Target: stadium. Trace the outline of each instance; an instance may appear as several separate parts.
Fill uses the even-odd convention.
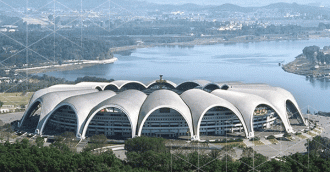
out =
[[[105,134],[108,138],[121,139],[133,138],[142,135],[159,137],[172,138],[186,137],[192,140],[199,140],[203,136],[221,136],[231,133],[240,133],[246,138],[253,138],[256,131],[270,128],[275,125],[281,125],[287,133],[294,133],[290,120],[294,119],[301,125],[307,125],[295,99],[291,93],[279,87],[273,87],[266,84],[249,84],[237,82],[217,83],[201,80],[183,82],[178,85],[171,81],[163,80],[161,75],[160,79],[146,84],[138,81],[118,80],[109,83],[101,82],[85,82],[69,85],[55,85],[38,91],[34,93],[24,114],[19,123],[20,130],[41,135],[56,135],[67,131],[74,132],[77,138],[82,139],[98,134]]]

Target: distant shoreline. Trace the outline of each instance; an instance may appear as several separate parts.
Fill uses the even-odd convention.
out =
[[[64,71],[81,69],[83,68],[101,64],[108,64],[113,63],[118,60],[116,57],[114,57],[110,59],[100,60],[86,60],[66,61],[66,63],[64,64],[58,65],[60,64],[43,66],[38,67],[26,68],[20,69],[16,69],[16,72],[28,72],[29,74],[33,74],[49,72],[58,71]]]
[[[247,35],[235,37],[230,39],[226,40],[221,37],[212,37],[198,38],[192,41],[186,42],[161,43],[148,44],[136,45],[126,46],[111,48],[109,49],[114,53],[122,52],[126,51],[133,50],[141,48],[147,48],[161,46],[187,46],[204,45],[223,44],[244,43],[255,42],[272,41],[293,40],[300,40],[317,39],[330,37],[330,33],[329,35],[309,35],[309,37],[304,37],[293,38],[283,35],[279,35],[271,37],[267,36],[253,36]]]
[[[299,40],[316,39],[329,37],[330,35],[311,35],[307,37],[292,38],[284,35],[279,35],[270,37],[268,36],[252,36],[247,35],[243,36],[240,36],[232,38],[226,40],[221,37],[212,37],[198,38],[192,41],[186,42],[161,43],[149,44],[150,45],[145,44],[126,46],[110,48],[111,53],[118,53],[137,49],[142,48],[148,48],[160,46],[189,46],[204,45],[225,44],[242,43],[257,42],[270,41],[293,40]],[[119,59],[115,58],[103,60],[89,60],[69,61],[65,61],[68,62],[61,65],[60,64],[28,68],[16,69],[16,72],[27,72],[31,74],[43,73],[57,71],[65,71],[81,69],[83,68],[101,64],[106,64],[113,63]]]

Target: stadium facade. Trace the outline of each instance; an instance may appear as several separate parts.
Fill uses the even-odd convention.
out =
[[[35,92],[19,124],[20,129],[40,135],[53,135],[68,131],[76,133],[77,138],[83,139],[87,136],[98,134],[103,134],[110,138],[125,139],[143,135],[161,137],[176,138],[182,136],[188,136],[193,140],[199,140],[201,136],[209,135],[216,136],[231,133],[243,133],[247,139],[254,137],[254,131],[270,128],[274,125],[282,125],[287,133],[294,132],[289,119],[294,118],[304,125],[306,124],[296,101],[290,92],[278,87],[274,87],[264,84],[247,84],[238,82],[220,83],[214,83],[202,80],[184,82],[179,85],[161,78],[147,84],[137,81],[118,80],[109,83],[93,82],[84,82],[73,85],[55,85]]]

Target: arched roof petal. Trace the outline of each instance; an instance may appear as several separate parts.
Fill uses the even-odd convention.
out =
[[[82,137],[85,137],[85,134],[87,130],[89,124],[97,112],[98,112],[102,109],[109,107],[115,107],[121,109],[127,116],[131,124],[132,130],[132,138],[135,137],[136,129],[137,126],[140,109],[147,96],[146,94],[140,91],[136,90],[126,90],[114,96],[103,101],[93,108],[90,112],[88,116],[82,126],[80,132]]]
[[[203,87],[208,84],[212,82],[205,80],[194,80],[192,81],[186,81],[181,83],[176,87],[179,87],[185,84],[193,83],[201,87]]]
[[[44,124],[46,116],[56,107],[59,103],[67,98],[74,96],[86,94],[90,93],[99,92],[95,89],[89,89],[87,90],[82,90],[64,91],[54,92],[48,93],[42,96],[35,101],[35,102],[39,101],[41,104],[41,109],[39,121],[37,128],[40,131],[42,127]],[[28,107],[28,109],[30,108],[32,107]],[[28,112],[29,110],[25,111]]]
[[[247,126],[250,138],[254,136],[253,123],[253,114],[257,106],[263,104],[268,106],[272,108],[277,113],[279,112],[278,111],[270,102],[263,98],[259,96],[252,94],[245,93],[233,91],[226,90],[222,90],[218,89],[219,90],[215,90],[211,93],[230,102],[231,103],[240,111]]]
[[[84,122],[88,115],[91,110],[97,105],[103,101],[111,97],[116,95],[116,93],[112,91],[106,90],[108,91],[97,92],[81,95],[73,96],[68,98],[64,100],[56,106],[50,114],[49,116],[53,114],[57,109],[65,105],[69,106],[75,110],[77,117],[77,134],[79,133],[81,125]],[[47,121],[48,117],[45,121],[46,123]],[[40,129],[43,130],[43,129],[44,128]]]
[[[194,132],[196,136],[196,138],[200,138],[199,137],[200,130],[199,132],[200,124],[201,122],[203,117],[208,110],[214,107],[224,107],[232,111],[238,118],[241,122],[245,131],[246,136],[248,137],[248,130],[245,122],[242,115],[235,106],[226,100],[214,95],[199,89],[193,89],[186,91],[180,95],[181,97],[191,110],[193,124]]]
[[[243,83],[237,82],[234,82],[230,83],[226,83],[224,84],[229,86],[229,88],[249,88],[253,89],[266,88],[270,88],[272,87],[267,84],[261,83]]]
[[[98,87],[102,89],[103,90],[105,89],[103,88],[109,84],[109,82],[81,82],[74,85],[79,86],[87,87],[85,86],[89,87],[94,88],[94,89]]]
[[[145,88],[147,88],[146,85],[141,82],[137,81],[123,80],[117,80],[112,82],[111,83],[111,84],[116,85],[118,89],[120,89],[126,85],[128,84],[135,83],[140,85],[144,87]]]
[[[270,103],[279,110],[279,115],[283,122],[286,129],[292,130],[292,128],[290,125],[286,109],[286,101],[289,100],[292,102],[297,109],[299,113],[300,118],[301,118],[306,126],[306,122],[303,117],[299,107],[295,99],[291,93],[286,90],[283,89],[278,87],[264,87],[262,88],[257,89],[247,88],[230,88],[230,90],[247,93],[254,94],[269,100]]]
[[[172,86],[174,88],[178,87],[177,86],[177,84],[171,81],[167,80],[162,80],[164,81],[168,84]],[[146,88],[148,88],[152,85],[156,83],[158,83],[156,82],[160,80],[154,80],[150,82],[144,85],[146,85]]]
[[[189,109],[179,95],[172,91],[166,90],[157,90],[150,94],[146,99],[141,108],[140,113],[138,120],[138,125],[137,129],[138,131],[138,135],[141,135],[143,125],[151,113],[158,109],[163,108],[170,108],[175,110],[179,112],[187,122],[190,132],[191,133],[193,133],[192,120],[191,114]]]
[[[35,92],[31,98],[29,103],[31,103],[33,102],[40,97],[48,93],[54,92],[65,91],[83,90],[90,89],[95,89],[95,87],[80,85],[74,85],[62,84],[60,85],[55,85],[47,88],[41,89]]]
[[[203,88],[204,89],[209,89],[213,87],[213,88],[220,89],[221,87],[222,86],[216,83],[210,83],[206,84]],[[212,89],[212,91],[214,90],[216,89]]]

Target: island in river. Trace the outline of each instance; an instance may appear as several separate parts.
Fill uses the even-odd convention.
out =
[[[303,53],[297,56],[295,60],[287,64],[282,66],[283,70],[287,72],[306,76],[306,77],[325,78],[330,79],[330,46],[326,46],[322,49],[319,48],[321,47],[315,46],[308,46],[303,49]]]

